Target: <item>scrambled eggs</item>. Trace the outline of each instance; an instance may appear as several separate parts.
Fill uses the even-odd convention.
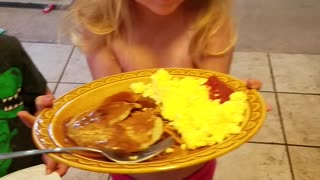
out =
[[[169,120],[171,125],[179,132],[184,143],[184,146],[188,149],[195,149],[202,146],[211,145],[222,142],[227,137],[231,134],[240,133],[241,129],[239,125],[245,118],[245,113],[248,107],[247,100],[247,95],[243,92],[235,92],[230,96],[230,100],[221,104],[220,104],[219,100],[211,100],[209,97],[209,88],[204,84],[208,79],[198,79],[190,77],[180,78],[174,77],[165,70],[161,69],[151,76],[152,83],[147,84],[141,83],[133,83],[130,88],[136,93],[140,93],[145,97],[149,97],[155,100],[161,107],[161,114],[165,119]]]

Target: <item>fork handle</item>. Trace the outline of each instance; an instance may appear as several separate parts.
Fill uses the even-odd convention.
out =
[[[0,153],[0,160],[15,158],[27,156],[37,155],[37,154],[54,153],[65,153],[69,151],[80,150],[89,150],[89,148],[75,147],[71,147],[69,148],[60,148],[48,149],[36,150],[38,149],[31,150],[21,151],[6,153]]]

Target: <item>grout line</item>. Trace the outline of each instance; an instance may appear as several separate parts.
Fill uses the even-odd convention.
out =
[[[61,81],[60,84],[79,84],[79,85],[88,83],[90,82],[71,82],[65,81]]]
[[[273,86],[273,90],[277,93],[275,93],[276,107],[278,109],[280,122],[282,131],[282,134],[284,138],[285,146],[287,154],[288,161],[290,169],[292,180],[295,180],[295,177],[293,169],[292,162],[289,150],[286,134],[281,110],[280,105],[279,99],[276,87],[275,76],[274,78],[274,73],[271,60],[270,53],[267,53],[268,62],[269,68],[271,74]]]
[[[48,87],[51,91],[51,93],[54,95],[58,85],[57,83],[47,82],[47,89]],[[49,86],[48,84],[50,84],[48,83],[55,84],[53,88],[54,89],[50,89]]]
[[[274,52],[258,51],[235,51],[235,53],[257,53],[274,54],[282,54],[299,55],[315,55],[319,56],[320,54],[319,52],[318,54],[312,53],[295,53],[279,52]],[[70,44],[54,42],[48,42],[32,40],[20,40],[21,42],[26,43],[33,43],[50,44],[56,44],[69,45],[73,45],[70,41]]]
[[[269,91],[270,90],[259,90],[259,92],[268,93],[275,93],[273,90]]]
[[[309,145],[305,145],[293,144],[286,144],[289,146],[298,147],[311,148],[320,148],[320,146]]]
[[[252,144],[256,144],[271,145],[276,145],[283,146],[287,146],[287,144],[286,143],[282,143],[270,142],[261,142],[253,141],[249,141],[246,143]]]
[[[23,3],[17,2],[0,2],[0,7],[12,8],[16,8],[18,9],[22,8],[29,9],[42,9],[44,8],[46,4],[30,3],[25,3],[21,2]]]
[[[320,93],[309,93],[295,92],[276,92],[279,94],[291,94],[304,95],[320,95]]]
[[[33,3],[15,2],[0,2],[0,7],[10,8],[23,9],[42,9],[47,5],[50,3]],[[55,11],[59,11],[64,10],[70,6],[72,4],[55,4]]]
[[[316,55],[316,56],[320,55],[320,53],[302,53],[294,52],[296,53],[292,52],[273,52],[267,51],[269,52],[265,51],[257,51],[259,50],[255,51],[247,51],[239,50],[235,49],[235,53],[239,52],[242,53],[240,52],[247,53],[259,53],[274,54],[282,54],[297,55]]]
[[[267,60],[269,69],[271,76],[272,83],[273,87],[273,91],[276,92],[277,92],[276,83],[274,74],[272,65],[271,60],[270,53],[267,53]]]
[[[261,90],[258,92],[267,93],[271,93],[286,94],[290,94],[305,95],[316,95],[316,96],[320,95],[320,93],[310,93],[296,92],[286,92],[282,91],[284,92],[280,92],[265,90]]]
[[[62,79],[66,69],[70,61],[75,49],[75,47],[73,46],[71,51],[69,55],[65,65],[61,74],[58,80],[58,82],[56,82],[57,84],[55,89],[54,92],[55,93]]]
[[[320,145],[316,146],[318,145],[309,145],[293,144],[280,143],[272,142],[264,142],[252,141],[248,141],[248,143],[254,144],[258,144],[273,145],[278,145],[293,146],[298,147],[313,148],[320,148]]]
[[[320,148],[320,146],[310,145],[306,145],[292,144],[287,144],[287,146],[301,147],[310,148]]]
[[[19,40],[23,43],[27,43],[42,44],[49,44],[60,45],[64,45],[75,46],[71,43],[69,44],[65,43],[51,42],[45,42],[39,41],[25,40]]]
[[[55,94],[57,89],[59,85],[60,84],[56,83],[55,87],[52,91],[53,96]]]
[[[66,82],[62,81],[58,82],[49,81],[48,83],[53,83],[66,84],[85,84],[89,82]]]

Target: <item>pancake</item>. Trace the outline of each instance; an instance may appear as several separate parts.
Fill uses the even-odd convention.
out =
[[[111,102],[123,101],[127,102],[131,102],[131,103],[135,102],[139,100],[140,97],[141,99],[141,95],[128,91],[122,91],[117,93],[116,93],[111,96],[107,97],[102,104],[107,104]]]
[[[144,111],[136,111],[131,114],[128,118],[123,121],[119,122],[117,125],[121,126],[125,131],[125,133],[121,135],[123,139],[122,142],[116,139],[110,141],[111,146],[115,147],[117,149],[129,149],[133,150],[133,147],[126,147],[127,142],[131,142],[131,143],[136,149],[135,151],[143,150],[147,148],[159,140],[163,132],[163,121],[159,116],[155,115],[153,109],[148,109]]]
[[[157,115],[158,113],[152,106],[150,101],[144,98],[137,98],[133,101],[133,96],[126,96],[131,98],[129,102],[115,100],[125,100],[118,93],[116,97],[108,97],[101,106],[94,110],[83,113],[75,117],[66,125],[67,137],[79,146],[92,147],[103,149],[112,149],[130,152],[142,151],[159,140],[163,132],[163,120]]]
[[[121,121],[128,117],[131,112],[131,110],[136,108],[140,108],[143,107],[139,104],[135,103],[130,103],[122,101],[117,101],[119,102],[112,102],[100,106],[96,109],[85,112],[80,114],[72,119],[69,124],[71,124],[75,128],[83,126],[91,123],[94,122],[97,124],[101,124],[102,126],[116,123]]]

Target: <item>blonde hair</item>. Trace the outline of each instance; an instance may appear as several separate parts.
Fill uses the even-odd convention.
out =
[[[88,52],[108,44],[117,36],[127,36],[131,29],[130,8],[130,0],[76,0],[70,10],[68,16],[70,21],[66,25],[70,31],[69,30],[71,38],[74,44],[80,47],[83,51]],[[231,21],[230,14],[230,0],[185,0],[184,4],[187,10],[196,8],[200,9],[197,14],[197,18],[192,27],[195,33],[191,40],[189,51],[190,55],[196,60],[207,54],[214,55],[219,55],[224,53],[233,47],[235,38],[234,31],[229,43],[218,52],[206,53],[205,49],[208,45],[208,40],[218,32],[226,22]]]

